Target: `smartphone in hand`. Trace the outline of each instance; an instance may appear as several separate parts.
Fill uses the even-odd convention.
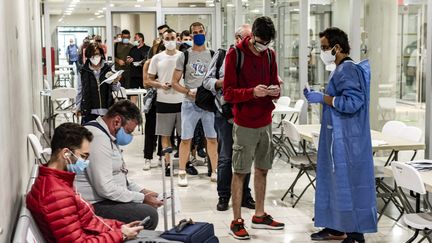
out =
[[[150,221],[150,216],[148,216],[142,220],[138,225],[139,226],[143,226],[148,222]]]
[[[274,90],[278,88],[279,87],[275,85],[271,85],[267,87],[267,90]]]

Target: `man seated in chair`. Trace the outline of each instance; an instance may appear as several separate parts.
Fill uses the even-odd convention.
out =
[[[93,204],[97,215],[107,218],[116,219],[125,222],[132,222],[136,220],[142,220],[150,215],[150,221],[144,227],[152,230],[156,228],[158,223],[158,214],[156,208],[160,207],[163,203],[157,199],[158,194],[150,190],[143,188],[126,177],[128,172],[119,146],[124,146],[130,143],[133,137],[131,133],[135,130],[136,126],[142,123],[142,117],[138,107],[128,100],[123,100],[114,104],[103,117],[99,117],[95,120],[88,123],[84,126],[92,132],[94,138],[90,146],[90,154],[89,158],[92,162],[87,168],[85,174],[80,175],[76,178],[77,188],[82,194],[83,198]]]
[[[75,174],[81,174],[89,163],[89,145],[93,137],[91,133],[85,128],[80,125],[72,123],[64,123],[55,129],[51,144],[53,154],[48,164],[39,167],[39,175],[32,187],[26,198],[26,204],[37,224],[47,242],[122,242],[128,239],[133,239],[143,227],[138,225],[139,221],[128,224],[115,220],[106,219],[96,216],[93,211],[93,207],[83,199],[73,185]]]

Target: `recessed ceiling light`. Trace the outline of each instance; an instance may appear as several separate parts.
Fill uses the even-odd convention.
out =
[[[114,4],[110,4],[110,7],[114,7],[116,5]]]

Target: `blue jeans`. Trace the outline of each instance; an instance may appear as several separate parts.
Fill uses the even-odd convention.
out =
[[[230,198],[231,194],[232,168],[232,148],[233,142],[232,133],[233,125],[228,122],[226,118],[223,117],[221,113],[217,111],[215,115],[215,128],[217,133],[218,143],[218,169],[217,188],[218,194],[220,198]],[[251,194],[251,190],[249,187],[250,177],[250,173],[248,173],[245,178],[243,189],[243,201],[244,201],[252,197]]]

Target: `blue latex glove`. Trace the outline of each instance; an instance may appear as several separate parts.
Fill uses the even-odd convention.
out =
[[[309,104],[310,103],[324,103],[324,94],[321,92],[316,91],[312,91],[307,93],[306,92],[305,96]]]
[[[304,88],[303,91],[304,96],[306,97],[308,93],[312,92],[313,91],[315,90],[311,88],[309,92],[307,88]]]

